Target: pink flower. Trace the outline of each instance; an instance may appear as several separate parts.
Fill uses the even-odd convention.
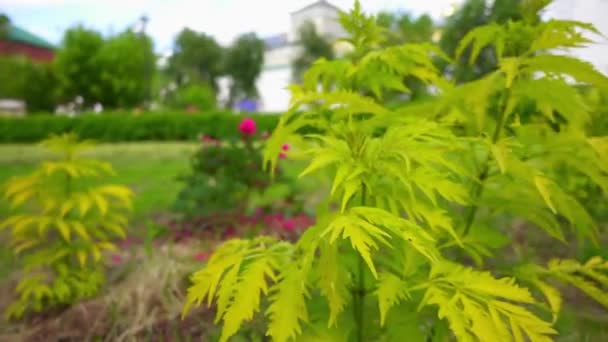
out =
[[[282,228],[287,231],[292,231],[295,229],[296,225],[296,221],[292,219],[291,219],[284,221],[282,225]]]
[[[113,254],[111,257],[111,260],[114,265],[117,265],[121,263],[122,262],[122,258],[121,256],[117,254]]]
[[[280,160],[281,159],[285,159],[286,158],[286,154],[283,152],[282,151],[279,155]]]
[[[282,150],[284,151],[288,151],[289,149],[289,144],[283,144],[282,146]]]
[[[225,231],[224,237],[227,239],[234,238],[238,236],[236,229],[233,227],[228,227]]]
[[[209,252],[200,252],[194,255],[194,259],[199,262],[203,262],[207,260],[209,258],[210,254]]]
[[[246,135],[254,135],[257,129],[256,124],[254,120],[250,118],[246,118],[241,121],[239,128],[240,132]]]

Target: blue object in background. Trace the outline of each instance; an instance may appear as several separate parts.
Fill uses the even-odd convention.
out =
[[[243,99],[237,103],[237,108],[239,111],[248,112],[257,112],[258,110],[258,104],[255,100],[249,99]]]

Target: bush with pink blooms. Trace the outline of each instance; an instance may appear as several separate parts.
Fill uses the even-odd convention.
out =
[[[244,118],[236,128],[240,133],[240,139],[226,140],[222,141],[208,136],[202,136],[200,147],[191,158],[189,173],[178,177],[184,185],[178,195],[174,205],[174,210],[182,215],[182,219],[189,222],[196,221],[202,221],[206,224],[198,227],[211,227],[225,229],[238,223],[238,217],[245,215],[250,207],[250,200],[252,196],[261,194],[273,183],[292,183],[280,170],[272,183],[269,174],[263,170],[261,149],[265,140],[262,133],[258,132],[256,123],[253,118]],[[283,149],[282,158],[286,156],[289,147],[286,143]]]

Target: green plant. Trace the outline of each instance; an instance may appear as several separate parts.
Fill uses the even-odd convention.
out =
[[[200,147],[193,155],[191,159],[191,169],[189,173],[178,178],[185,185],[178,195],[174,206],[175,210],[184,214],[186,218],[207,218],[210,222],[214,218],[220,221],[214,224],[233,225],[239,216],[245,214],[249,208],[252,196],[262,194],[270,185],[270,175],[262,169],[262,154],[263,142],[255,132],[255,123],[251,118],[243,121],[253,125],[248,133],[243,133],[243,139],[215,140],[203,135]]]
[[[172,101],[172,105],[183,110],[188,108],[189,106],[193,106],[200,111],[205,111],[214,110],[216,107],[216,97],[214,91],[209,86],[196,84],[189,84],[177,90]]]
[[[25,101],[28,113],[39,111],[50,111],[54,110],[57,101],[57,84],[58,86],[57,74],[52,64],[47,62],[34,62],[23,56],[4,56],[0,58],[0,73],[2,76],[2,81],[0,84],[0,98],[11,98]]]
[[[350,14],[340,16],[355,49],[350,60],[319,61],[308,70],[303,86],[292,86],[292,109],[282,117],[265,151],[265,165],[274,170],[282,141],[289,140],[312,159],[302,176],[317,170],[332,169],[335,175],[327,202],[317,208],[317,222],[294,244],[263,237],[248,240],[232,239],[216,250],[206,267],[193,275],[184,312],[204,301],[217,303],[216,322],[223,322],[222,342],[228,339],[263,308],[269,323],[266,332],[273,340],[400,341],[447,341],[453,336],[459,341],[550,341],[557,332],[554,326],[562,307],[562,297],[552,281],[573,285],[607,307],[608,263],[597,256],[585,262],[556,259],[541,267],[525,255],[506,265],[493,265],[491,272],[483,268],[507,240],[499,220],[523,219],[541,229],[547,237],[566,243],[568,234],[595,241],[599,231],[586,209],[560,186],[559,167],[575,171],[603,186],[608,170],[608,136],[586,136],[587,108],[577,88],[566,82],[566,76],[595,87],[606,88],[608,79],[588,64],[571,57],[548,54],[556,48],[580,46],[588,41],[579,30],[593,30],[593,26],[573,21],[528,21],[479,27],[462,40],[459,51],[472,44],[471,62],[485,45],[494,45],[500,68],[481,80],[456,86],[443,79],[432,62],[434,55],[448,60],[434,45],[413,44],[377,49],[384,36],[373,18],[361,13],[358,1]],[[441,95],[435,100],[388,110],[381,98],[386,89],[408,91],[400,81],[410,75],[438,88]],[[299,129],[313,125],[321,133],[303,136]],[[534,110],[527,118],[519,117],[520,108],[531,104]],[[537,11],[549,2],[526,2]],[[334,202],[340,210],[330,210]]]
[[[89,177],[96,177],[113,174],[112,165],[99,161],[76,157],[77,153],[89,146],[90,142],[78,142],[75,135],[52,136],[41,144],[59,154],[59,159],[44,161],[32,174],[13,178],[5,185],[4,196],[11,204],[12,215],[0,223],[0,228],[11,230],[11,246],[14,253],[18,255],[23,266],[23,276],[16,289],[18,299],[7,309],[6,314],[9,318],[19,318],[29,312],[39,312],[63,305],[67,305],[96,294],[104,283],[104,274],[102,264],[102,251],[116,249],[111,239],[124,236],[128,213],[132,208],[132,191],[125,187],[114,185],[83,186],[82,179]]]
[[[198,114],[188,114],[180,111],[159,113],[146,113],[137,116],[127,112],[120,112],[100,115],[88,114],[72,118],[64,116],[42,115],[17,119],[11,118],[0,118],[0,143],[16,143],[37,142],[52,134],[60,134],[72,132],[84,139],[92,139],[102,142],[159,141],[181,141],[192,140],[202,133],[222,140],[238,138],[240,133],[234,129],[244,117],[230,112],[205,112]],[[260,131],[271,131],[275,128],[278,121],[278,115],[260,114],[255,117]]]

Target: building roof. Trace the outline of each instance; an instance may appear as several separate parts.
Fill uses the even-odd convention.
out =
[[[44,39],[13,24],[8,24],[8,40],[12,41],[16,41],[30,45],[48,49],[56,49],[53,45]]]
[[[278,34],[264,38],[264,42],[267,49],[272,49],[280,47],[287,45],[287,34],[283,33],[279,34]]]
[[[336,11],[340,11],[342,10],[338,7],[329,3],[328,1],[324,0],[319,0],[317,1],[291,13],[291,15],[293,15],[307,10],[311,8],[320,6],[336,10]]]

